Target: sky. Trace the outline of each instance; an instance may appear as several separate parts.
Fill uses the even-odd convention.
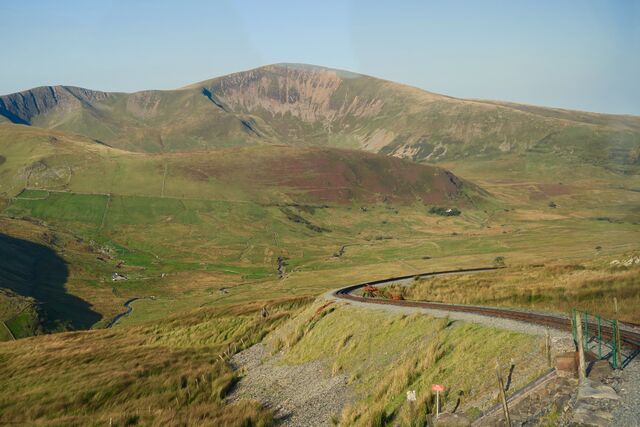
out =
[[[305,63],[349,70],[415,86],[430,91],[463,98],[494,99],[589,111],[640,115],[640,1],[590,0],[429,1],[323,0],[170,1],[158,0],[55,0],[0,0],[0,39],[5,43],[0,52],[0,95],[38,86],[64,84],[108,91],[135,91],[147,89],[172,89],[217,76],[279,62]]]

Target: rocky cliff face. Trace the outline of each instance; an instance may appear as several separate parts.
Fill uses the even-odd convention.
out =
[[[212,97],[216,97],[222,103],[220,107],[235,111],[250,112],[267,112],[273,116],[289,114],[306,122],[331,121],[350,115],[363,118],[375,116],[381,112],[384,103],[382,99],[374,97],[364,97],[348,90],[344,83],[345,79],[357,79],[363,76],[342,73],[332,70],[305,66],[284,64],[269,66],[220,78],[205,87]]]

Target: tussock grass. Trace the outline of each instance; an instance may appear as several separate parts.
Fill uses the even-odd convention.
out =
[[[158,323],[135,327],[49,335],[0,344],[0,375],[3,379],[0,391],[0,424],[78,425],[171,425],[267,426],[273,424],[272,414],[255,403],[244,401],[231,406],[223,400],[237,379],[226,360],[235,352],[252,345],[304,306],[305,299],[289,299],[270,303],[270,316],[265,319],[260,316],[261,304],[195,310]]]
[[[470,410],[477,406],[483,407],[493,403],[491,393],[495,387],[495,373],[492,367],[497,357],[505,367],[513,358],[516,368],[515,387],[539,373],[544,366],[544,359],[537,338],[521,334],[421,315],[404,315],[358,308],[343,303],[327,304],[319,301],[269,335],[265,342],[274,350],[284,350],[284,362],[292,364],[304,363],[315,360],[324,360],[333,375],[344,372],[359,398],[345,409],[337,422],[341,425],[354,426],[388,425],[398,422],[404,425],[421,425],[434,410],[434,398],[430,391],[431,383],[443,383],[447,389],[443,397],[444,405],[452,410],[458,395],[462,392],[464,396],[460,410]],[[412,406],[406,403],[406,391],[416,389],[419,400]]]

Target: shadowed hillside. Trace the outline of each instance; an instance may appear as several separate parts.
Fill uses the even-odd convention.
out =
[[[65,287],[69,272],[65,261],[51,249],[42,245],[13,237],[0,233],[0,290],[4,293],[2,299],[4,320],[12,331],[13,335],[17,337],[30,335],[43,329],[47,331],[60,330],[87,329],[101,319],[101,315],[93,311],[91,307],[86,301],[68,293]]]

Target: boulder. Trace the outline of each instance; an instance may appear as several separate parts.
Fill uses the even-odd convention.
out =
[[[590,363],[587,370],[587,374],[588,378],[598,381],[602,381],[604,379],[609,377],[612,373],[613,369],[610,363],[606,360],[597,360],[597,361]]]

